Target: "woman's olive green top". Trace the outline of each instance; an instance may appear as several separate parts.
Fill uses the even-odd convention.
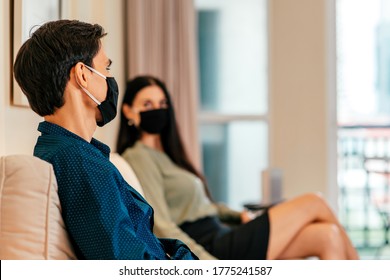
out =
[[[154,220],[154,233],[159,237],[178,239],[186,243],[197,256],[201,259],[216,259],[211,255],[177,226],[187,222],[193,222],[202,218],[218,215],[221,220],[240,221],[240,212],[232,210],[222,204],[216,204],[210,201],[205,192],[202,181],[195,175],[177,166],[165,153],[151,148],[138,141],[132,148],[128,148],[122,155],[125,160],[130,164],[141,184],[146,199],[153,208],[155,213]]]

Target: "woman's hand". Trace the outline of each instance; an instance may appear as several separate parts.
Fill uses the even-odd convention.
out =
[[[256,217],[256,214],[250,211],[244,210],[243,212],[242,210],[240,217],[241,219],[241,223],[244,224],[252,220]]]

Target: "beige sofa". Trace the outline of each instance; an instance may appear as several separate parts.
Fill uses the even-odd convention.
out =
[[[36,157],[28,155],[11,155],[0,157],[0,259],[32,259],[36,260],[43,259],[75,259],[76,257],[68,236],[61,214],[61,205],[58,197],[56,181],[52,166],[48,163]],[[113,153],[110,158],[128,182],[143,195],[142,189],[131,167],[117,154]]]

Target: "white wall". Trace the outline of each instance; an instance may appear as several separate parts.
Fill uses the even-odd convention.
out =
[[[336,187],[334,170],[336,166],[334,145],[327,145],[332,141],[336,141],[330,120],[335,118],[335,114],[329,115],[335,105],[330,95],[334,94],[329,87],[329,75],[333,75],[332,71],[327,71],[329,66],[327,61],[329,49],[328,40],[327,12],[330,11],[327,0],[296,0],[292,1],[278,0],[269,1],[270,17],[270,117],[271,121],[270,130],[270,163],[272,167],[278,167],[283,169],[284,196],[289,197],[312,191],[322,191],[331,201],[332,206],[337,203],[334,193]]]
[[[6,45],[8,44],[1,44],[0,49],[0,61],[4,63],[0,63],[0,155],[5,153],[4,141],[5,131],[5,114],[4,110],[5,96],[7,92],[5,85],[7,82],[7,77],[6,72],[10,65],[7,62],[7,58],[6,54],[7,50]],[[7,23],[10,19],[6,17],[6,12],[8,9],[8,2],[2,0],[0,3],[0,42],[6,42],[4,36],[10,35],[6,33]]]
[[[1,11],[1,17],[2,23],[0,31],[1,41],[6,43],[1,44],[0,50],[1,60],[6,63],[1,63],[2,71],[0,77],[1,81],[0,86],[1,93],[0,110],[0,150],[1,154],[27,153],[31,154],[37,136],[36,129],[37,124],[40,118],[29,109],[10,106],[11,99],[10,74],[11,59],[10,56],[10,5],[9,1],[1,1],[2,8]]]
[[[113,61],[112,71],[111,72],[117,80],[121,94],[119,98],[121,100],[125,85],[124,46],[124,27],[123,23],[124,11],[122,0],[88,0],[81,1],[70,0],[64,1],[63,18],[76,19],[93,23],[98,23],[102,25],[108,34],[103,42],[107,53]],[[10,64],[6,63],[1,63],[0,88],[1,93],[0,104],[0,155],[20,153],[25,154],[31,154],[37,138],[39,134],[36,129],[38,124],[42,119],[38,116],[29,108],[22,108],[11,106],[10,97]],[[1,1],[1,12],[0,41],[5,43],[0,45],[0,61],[10,62],[10,0]],[[119,118],[102,128],[98,128],[96,132],[95,137],[104,142],[114,149]]]

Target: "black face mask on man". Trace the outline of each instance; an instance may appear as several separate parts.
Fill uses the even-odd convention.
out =
[[[113,77],[107,77],[102,74],[93,68],[87,65],[85,65],[88,69],[95,73],[106,80],[107,86],[107,93],[106,98],[103,102],[99,102],[89,91],[80,85],[83,90],[98,106],[97,106],[102,116],[102,120],[96,123],[101,127],[108,123],[116,117],[117,111],[118,95],[119,95],[117,83]]]
[[[144,131],[151,134],[160,134],[165,127],[167,126],[169,118],[168,117],[168,109],[154,109],[156,110],[151,110],[140,112],[140,128]]]

